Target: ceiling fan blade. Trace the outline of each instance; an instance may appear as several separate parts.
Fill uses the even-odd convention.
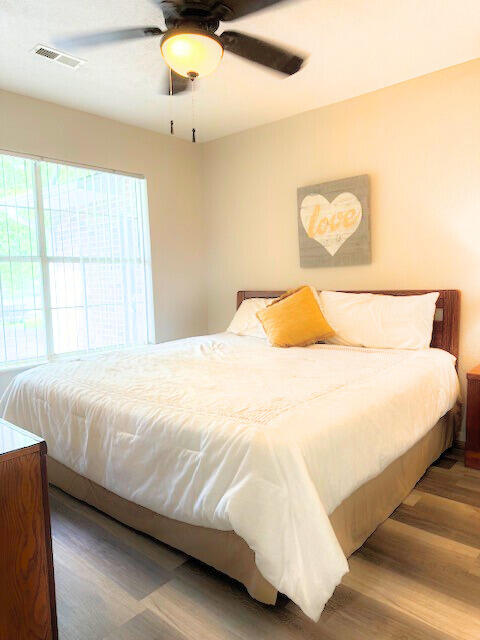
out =
[[[180,75],[175,72],[167,67],[165,67],[165,73],[162,79],[160,94],[165,95],[176,95],[185,91],[186,91],[191,80]]]
[[[218,0],[213,6],[212,11],[219,16],[222,21],[232,21],[277,4],[284,3],[285,0]]]
[[[120,30],[100,32],[89,33],[68,38],[64,38],[57,41],[58,45],[63,48],[69,48],[93,46],[126,40],[136,39],[146,37],[160,36],[163,32],[160,28],[151,26],[144,27],[130,28]]]
[[[220,39],[225,49],[225,50],[279,72],[288,75],[293,75],[300,69],[304,62],[305,58],[287,49],[282,48],[276,45],[240,32],[230,31],[225,31],[220,35]]]

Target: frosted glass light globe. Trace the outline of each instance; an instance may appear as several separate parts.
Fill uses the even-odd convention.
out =
[[[171,35],[167,34],[162,41],[161,46],[161,52],[168,66],[174,71],[180,75],[186,77],[202,77],[211,73],[218,67],[223,55],[223,46],[216,37],[207,34],[195,33],[172,33]]]

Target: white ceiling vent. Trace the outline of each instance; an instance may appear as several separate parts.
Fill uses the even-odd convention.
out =
[[[32,50],[33,53],[46,59],[68,67],[72,69],[76,69],[87,61],[59,51],[45,45],[37,44]]]

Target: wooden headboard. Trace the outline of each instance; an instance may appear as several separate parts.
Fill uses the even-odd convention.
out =
[[[439,291],[439,296],[436,305],[436,311],[432,336],[431,347],[441,348],[451,353],[458,358],[459,323],[460,311],[460,290],[441,290],[433,289],[431,290],[388,290],[366,291],[350,291],[347,293],[372,293],[394,295],[418,295],[432,292],[433,291]],[[254,298],[274,298],[281,295],[284,291],[239,291],[237,294],[237,309],[245,299]]]

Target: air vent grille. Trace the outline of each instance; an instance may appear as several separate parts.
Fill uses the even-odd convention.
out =
[[[36,54],[50,59],[54,59],[58,57],[59,55],[58,53],[52,50],[47,49],[43,47],[39,47],[35,52]]]
[[[56,60],[58,63],[75,68],[81,64],[82,62],[72,57],[65,55],[61,54]]]
[[[84,60],[68,54],[64,53],[47,46],[38,44],[31,52],[46,59],[70,68],[71,69],[76,69],[87,61]]]

